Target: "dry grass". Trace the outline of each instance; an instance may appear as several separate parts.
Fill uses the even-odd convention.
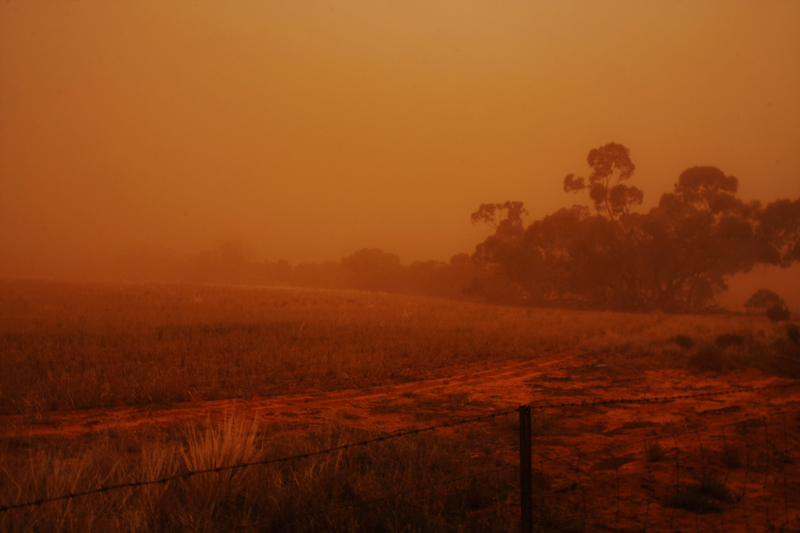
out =
[[[514,469],[486,477],[475,477],[475,471],[497,469],[496,460],[487,456],[477,461],[478,450],[489,445],[486,436],[477,440],[425,434],[290,462],[194,476],[161,484],[116,491],[0,514],[0,531],[77,532],[262,531],[310,532],[317,531],[513,531],[519,528],[515,510],[507,504],[516,497]],[[60,448],[40,453],[36,462],[12,462],[0,469],[0,504],[23,502],[122,481],[156,479],[176,473],[298,454],[377,436],[335,425],[302,439],[274,439],[260,431],[256,423],[231,417],[220,425],[186,429],[179,441],[150,446],[128,457],[115,447],[94,446],[92,452]],[[459,481],[441,484],[451,478]]]
[[[501,307],[444,300],[358,292],[145,284],[101,284],[16,281],[0,283],[0,348],[6,368],[0,374],[0,414],[185,401],[273,395],[299,390],[361,388],[447,374],[452,367],[477,362],[533,359],[545,352],[579,351],[617,355],[620,359],[659,355],[663,364],[683,364],[687,356],[671,339],[684,335],[696,340],[698,346],[710,345],[721,335],[734,334],[753,341],[748,346],[768,346],[786,333],[765,319],[742,316],[690,316],[607,313]]]

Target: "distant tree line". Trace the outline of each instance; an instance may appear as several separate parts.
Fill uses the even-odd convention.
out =
[[[154,281],[248,285],[283,286],[307,288],[348,289],[422,295],[450,298],[464,298],[463,288],[479,276],[483,267],[476,264],[466,252],[455,256],[448,262],[434,261],[417,261],[404,266],[397,255],[372,248],[361,249],[337,262],[291,264],[287,261],[263,262],[254,261],[244,245],[236,240],[222,245],[216,250],[181,256],[167,250],[152,247],[133,250],[118,259],[112,273],[113,278],[141,281]]]
[[[642,214],[634,209],[643,202],[644,192],[628,183],[636,170],[626,147],[612,142],[589,152],[588,163],[592,171],[587,179],[570,174],[562,181],[565,193],[587,192],[595,209],[577,205],[564,208],[526,225],[523,218],[526,213],[522,202],[482,204],[472,216],[473,223],[482,222],[492,227],[495,233],[477,246],[472,259],[486,271],[469,285],[468,291],[495,302],[633,311],[662,310],[672,312],[697,312],[711,307],[716,294],[726,289],[725,278],[760,265],[787,267],[800,260],[800,200],[781,199],[763,206],[759,201],[746,202],[738,197],[738,179],[714,167],[693,167],[681,173],[672,193],[662,194],[658,206]]]
[[[448,262],[428,261],[402,265],[398,256],[378,249],[364,248],[336,262],[290,265],[287,261],[255,262],[243,244],[231,241],[212,251],[181,257],[162,250],[135,250],[118,261],[115,277],[124,279],[367,290],[455,298],[470,298],[505,304],[633,311],[699,312],[712,308],[716,295],[727,288],[725,278],[760,265],[787,267],[800,260],[800,200],[781,199],[763,206],[759,201],[746,202],[738,197],[738,179],[714,167],[694,167],[682,172],[672,192],[661,195],[658,206],[646,212],[636,212],[644,198],[643,190],[628,184],[636,170],[626,146],[612,143],[590,151],[587,161],[592,171],[588,178],[567,175],[562,184],[566,193],[587,193],[594,209],[576,204],[526,224],[524,203],[517,201],[482,205],[471,216],[472,222],[488,224],[494,233],[477,245],[473,254],[459,253]],[[762,293],[748,301],[748,310],[758,309],[784,315],[789,312],[778,295]]]

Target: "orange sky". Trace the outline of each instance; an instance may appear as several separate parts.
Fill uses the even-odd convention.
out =
[[[488,230],[470,225],[469,216],[483,201],[523,200],[534,219],[577,200],[561,191],[566,173],[586,174],[587,151],[611,141],[627,145],[638,170],[632,183],[645,190],[645,207],[652,206],[688,166],[715,165],[740,178],[742,197],[767,201],[800,195],[800,1],[683,2],[373,1],[9,1],[0,4],[0,275],[38,272],[143,245],[159,245],[185,253],[208,249],[233,238],[246,241],[258,259],[300,261],[337,260],[366,245],[399,254],[402,260],[446,259],[461,251],[471,252]]]

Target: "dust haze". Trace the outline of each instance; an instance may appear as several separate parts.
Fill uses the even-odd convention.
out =
[[[595,3],[590,4],[422,2],[213,3],[111,2],[35,3],[12,1],[0,5],[0,276],[87,279],[140,279],[369,288],[458,296],[475,274],[466,260],[495,230],[469,221],[483,203],[524,202],[525,226],[575,202],[592,208],[590,198],[565,194],[563,181],[566,174],[589,175],[586,153],[613,141],[627,147],[637,170],[631,184],[645,192],[640,214],[655,208],[687,168],[715,167],[739,179],[738,198],[763,204],[800,198],[800,5],[791,2]],[[717,294],[720,304],[737,309],[756,288],[778,292],[796,313],[800,308],[800,271],[759,265],[748,274],[725,275],[731,290]],[[367,263],[372,276],[352,278]]]
[[[553,531],[800,531],[800,203],[800,2],[774,0],[606,2],[430,0],[168,0],[0,1],[0,531],[79,533],[285,531],[467,531],[474,533]]]

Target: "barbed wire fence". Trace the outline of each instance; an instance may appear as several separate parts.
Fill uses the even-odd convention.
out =
[[[309,452],[179,473],[154,479],[130,481],[28,501],[0,504],[1,514],[94,495],[170,483],[210,474],[286,464],[376,445],[388,441],[495,420],[502,417],[519,416],[519,463],[480,471],[388,493],[365,500],[344,505],[366,507],[390,504],[408,495],[495,477],[497,487],[501,476],[513,473],[520,492],[499,498],[497,504],[519,509],[521,531],[618,531],[627,533],[655,531],[800,531],[800,472],[797,461],[799,412],[777,411],[761,417],[743,417],[729,424],[693,426],[623,442],[609,434],[604,449],[565,448],[561,443],[539,438],[530,423],[552,411],[596,407],[631,406],[710,398],[744,392],[757,392],[797,387],[798,381],[762,387],[738,387],[720,391],[706,391],[668,396],[625,398],[564,402],[538,402],[417,428],[412,428]],[[233,530],[258,530],[264,523],[256,521],[239,523]]]

